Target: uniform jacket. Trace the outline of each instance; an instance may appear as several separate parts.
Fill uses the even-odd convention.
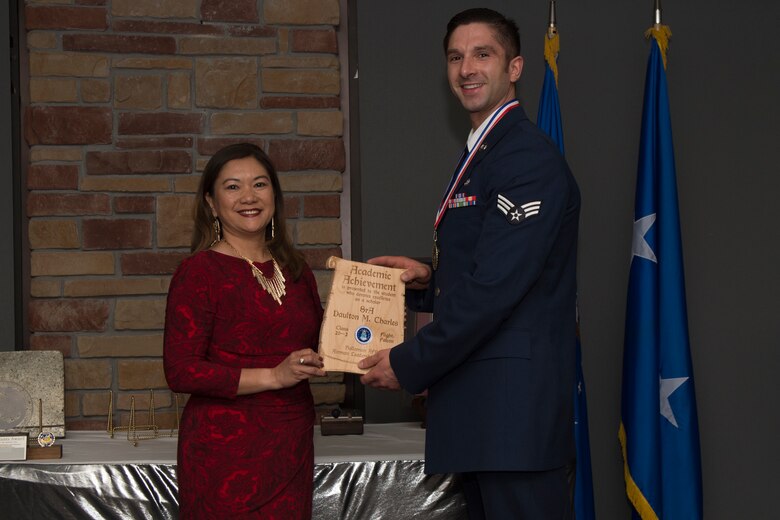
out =
[[[410,291],[407,299],[411,308],[434,313],[433,320],[414,337],[392,349],[389,360],[402,387],[414,394],[427,389],[426,472],[431,473],[478,471],[532,471],[556,468],[568,464],[574,455],[572,395],[575,367],[576,256],[580,197],[578,187],[566,163],[551,140],[534,125],[519,106],[506,113],[482,143],[454,193],[462,206],[448,208],[438,228],[439,263],[427,291]]]

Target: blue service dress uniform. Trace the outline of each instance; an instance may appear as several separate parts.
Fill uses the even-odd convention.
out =
[[[390,350],[390,363],[402,387],[413,394],[427,389],[426,473],[450,473],[491,471],[540,471],[565,466],[574,457],[572,389],[575,375],[575,328],[576,260],[580,196],[575,179],[552,141],[529,120],[519,105],[506,113],[485,137],[459,183],[438,228],[439,264],[426,291],[409,291],[407,301],[412,309],[434,313],[434,319],[412,338]]]

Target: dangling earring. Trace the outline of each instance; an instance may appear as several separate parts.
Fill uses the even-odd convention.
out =
[[[215,217],[212,223],[212,225],[215,237],[214,241],[210,245],[212,248],[214,245],[222,240],[221,227],[219,219]]]
[[[274,220],[272,217],[271,225],[272,223],[271,234],[271,239],[273,240],[275,237],[275,227]]]

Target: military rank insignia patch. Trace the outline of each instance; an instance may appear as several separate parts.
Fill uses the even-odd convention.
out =
[[[517,206],[503,195],[499,194],[498,196],[497,205],[498,209],[503,213],[510,224],[518,224],[531,216],[539,214],[542,202],[543,201],[533,201]]]

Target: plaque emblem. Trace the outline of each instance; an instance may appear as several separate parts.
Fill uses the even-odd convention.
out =
[[[373,335],[371,329],[365,326],[362,326],[357,329],[355,333],[355,337],[358,342],[363,345],[370,343],[372,339]]]

